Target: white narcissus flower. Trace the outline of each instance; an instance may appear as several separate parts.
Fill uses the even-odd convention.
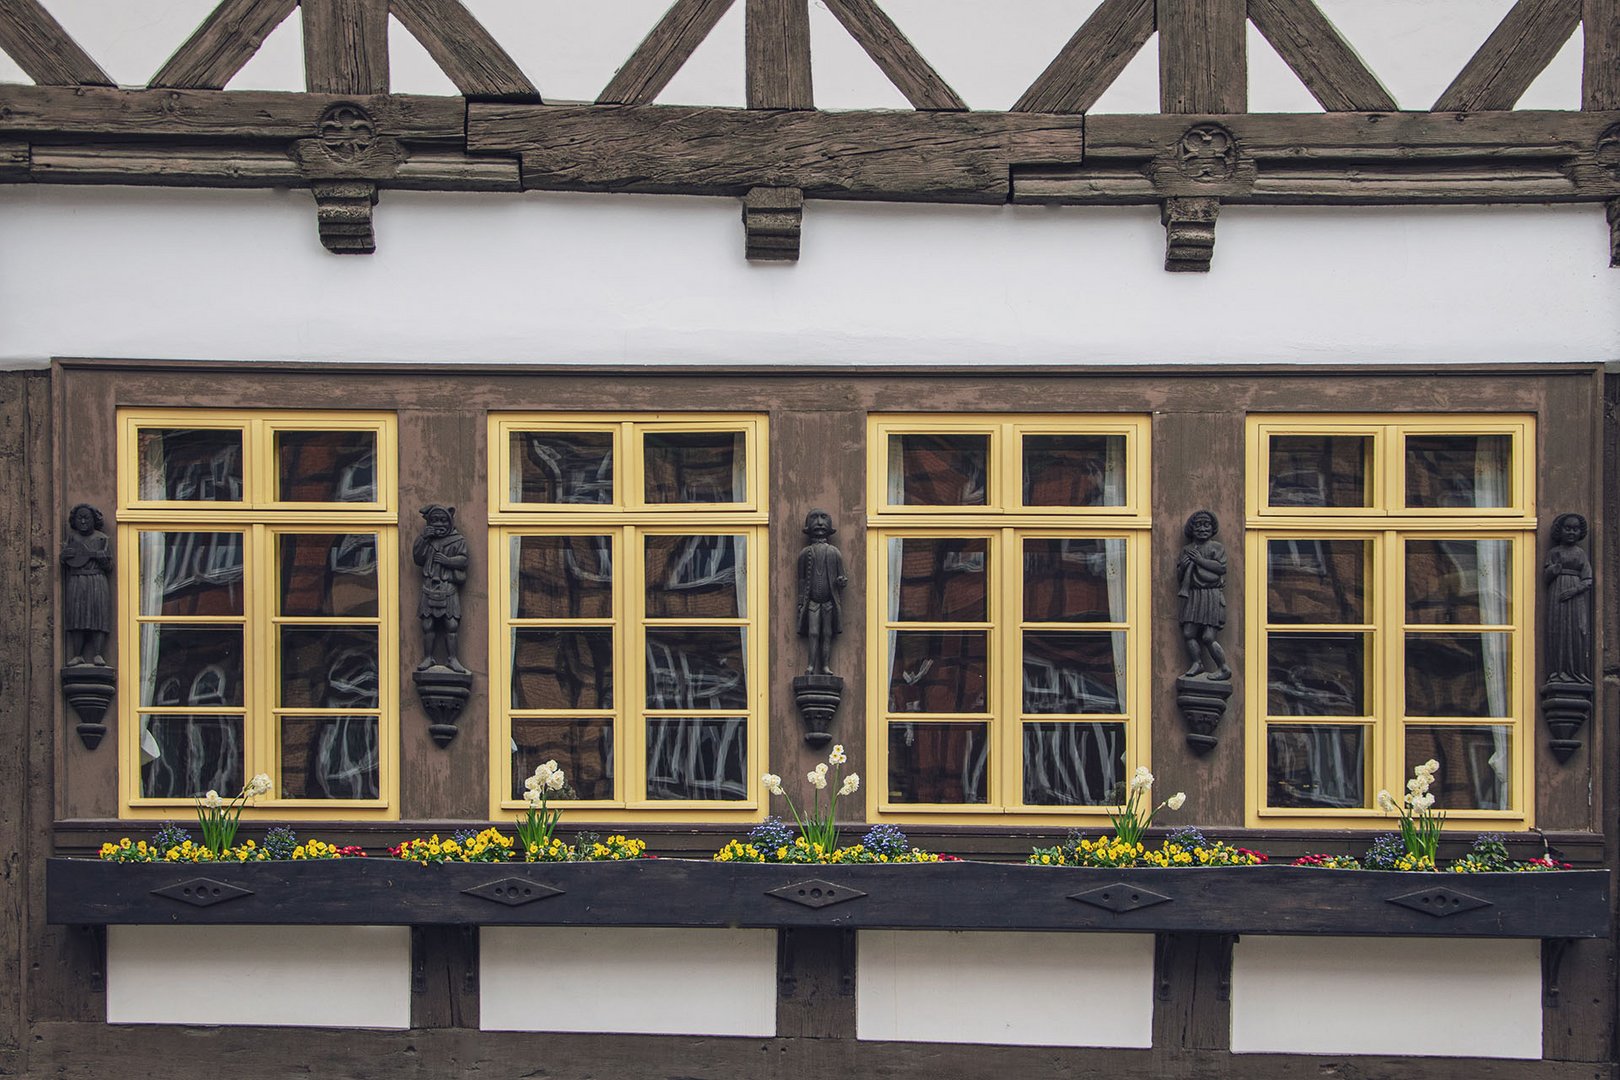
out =
[[[781,783],[781,779],[778,775],[770,773],[764,773],[761,778],[762,785],[770,794],[777,795],[781,795],[784,793]]]
[[[1179,792],[1166,800],[1166,805],[1170,810],[1175,811],[1179,810],[1184,804],[1186,800],[1186,796],[1185,792]]]
[[[838,792],[839,796],[845,796],[853,794],[859,789],[860,779],[859,775],[855,773],[851,773],[844,781]]]
[[[1414,796],[1411,801],[1412,809],[1419,813],[1425,812],[1432,807],[1435,801],[1435,796],[1431,794],[1421,794],[1423,795]]]
[[[245,792],[248,797],[256,797],[271,791],[271,782],[269,776],[265,773],[258,773],[252,778]]]
[[[829,763],[836,765],[844,764],[847,759],[843,744],[835,744],[833,747],[828,759]]]
[[[825,769],[812,771],[807,774],[807,780],[816,790],[824,790],[827,786],[827,779]]]
[[[1139,766],[1129,783],[1129,787],[1132,792],[1142,791],[1150,788],[1154,782],[1154,777],[1145,766]]]
[[[1415,768],[1415,772],[1425,774],[1431,777],[1438,772],[1439,765],[1438,761],[1432,758]]]
[[[525,800],[530,808],[536,808],[540,806],[543,798],[543,792],[537,788],[529,788],[525,794]]]
[[[559,791],[565,786],[565,778],[563,772],[559,769],[551,774],[546,783],[546,787],[551,791]]]
[[[1376,801],[1379,808],[1387,812],[1393,812],[1398,808],[1388,790],[1380,790],[1377,795]]]
[[[203,802],[204,806],[210,809],[218,809],[223,805],[223,801],[216,790],[210,788],[203,797]]]

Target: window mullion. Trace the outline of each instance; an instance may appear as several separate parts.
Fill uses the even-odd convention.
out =
[[[619,750],[615,767],[617,799],[627,804],[644,802],[646,797],[645,764],[645,624],[644,557],[641,551],[641,532],[636,526],[626,525],[619,531],[617,561],[614,574],[614,612],[618,629],[615,645],[624,694],[618,697],[615,742]],[[627,423],[625,439],[631,438]]]
[[[990,770],[991,789],[988,793],[990,804],[1007,808],[1023,804],[1023,768],[1021,748],[1022,712],[1022,633],[1019,629],[1023,614],[1022,559],[1016,556],[1018,542],[1017,529],[1005,528],[990,538],[989,559],[996,570],[988,603],[992,647],[987,652],[995,666],[989,674],[991,685],[999,688],[992,719],[999,729],[1001,737],[991,741],[1002,757],[1001,766]],[[1009,434],[1006,441],[1010,446],[1012,438]]]
[[[1381,568],[1378,606],[1374,613],[1375,632],[1384,638],[1374,653],[1381,659],[1374,675],[1379,680],[1376,697],[1378,708],[1375,736],[1381,740],[1381,751],[1376,759],[1382,764],[1381,775],[1375,777],[1374,790],[1387,789],[1398,798],[1404,787],[1404,750],[1406,739],[1405,660],[1406,648],[1405,619],[1405,540],[1400,532],[1390,529],[1376,542],[1374,556]]]
[[[280,799],[283,783],[273,752],[276,722],[274,709],[276,680],[279,673],[277,631],[272,619],[279,607],[272,546],[275,540],[267,525],[260,523],[244,528],[244,580],[251,585],[244,589],[244,646],[249,674],[244,696],[247,730],[244,741],[248,758],[244,770],[247,778],[264,771],[273,777],[271,799]]]

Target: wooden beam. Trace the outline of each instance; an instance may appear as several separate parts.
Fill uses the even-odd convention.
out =
[[[67,33],[61,25],[38,0],[0,0],[0,46],[35,83],[42,85],[79,85],[112,86],[114,82]]]
[[[1583,75],[1583,108],[1599,110],[1620,108],[1620,0],[1584,0],[1583,9],[1584,60]]]
[[[1611,260],[1609,264],[1611,268],[1620,268],[1620,197],[1609,201],[1606,205],[1606,216],[1610,232]]]
[[[1155,31],[1155,0],[1104,0],[1012,107],[1012,111],[1060,113],[1089,111]]]
[[[389,89],[388,0],[301,0],[303,26],[306,86],[311,93],[356,94],[384,94]]]
[[[168,60],[149,82],[150,88],[222,89],[259,49],[265,40],[297,7],[299,0],[222,0],[190,37]]]
[[[746,0],[746,50],[747,106],[752,109],[810,109],[814,107],[808,13],[808,0]]]
[[[471,99],[540,102],[539,92],[499,43],[465,6],[462,0],[390,0],[390,10],[403,26],[415,37],[462,94]]]
[[[1248,17],[1326,111],[1395,111],[1399,107],[1391,94],[1371,72],[1313,0],[1248,0]]]
[[[0,179],[25,179],[54,183],[231,188],[297,188],[311,185],[312,177],[304,166],[283,150],[248,146],[199,146],[180,143],[144,145],[94,143],[68,146],[49,144],[34,147],[31,157],[25,144],[21,164],[22,176],[8,177],[5,170],[5,144],[0,142]],[[381,174],[356,179],[371,179],[385,190],[520,191],[519,166],[515,159],[419,150]]]
[[[1156,0],[1156,20],[1159,33],[1160,103],[1163,113],[1242,113],[1247,107],[1246,0]]]
[[[1210,270],[1215,242],[1215,228],[1221,199],[1212,197],[1173,197],[1163,200],[1161,207],[1161,221],[1166,231],[1165,271],[1174,272],[1206,272]]]
[[[964,111],[968,106],[943,79],[874,0],[825,0],[826,6],[892,83],[915,108],[922,110]]]
[[[29,144],[22,142],[0,141],[0,182],[19,182],[31,179],[30,171],[31,163],[31,149]]]
[[[747,193],[742,200],[742,218],[745,229],[745,255],[747,259],[757,261],[795,261],[799,258],[804,202],[802,189],[757,187]]]
[[[616,73],[597,98],[598,104],[649,104],[654,100],[731,7],[733,0],[675,0],[667,12]]]
[[[797,187],[809,196],[941,201],[1003,202],[1010,192],[1009,167],[1016,162],[1079,162],[1084,121],[1080,117],[1025,114],[871,111],[832,112],[743,110],[668,106],[529,106],[474,104],[468,107],[468,151],[520,154],[526,187],[562,190],[669,192],[742,196],[755,187]]]
[[[1571,36],[1582,18],[1582,0],[1519,0],[1435,103],[1432,112],[1510,110]]]

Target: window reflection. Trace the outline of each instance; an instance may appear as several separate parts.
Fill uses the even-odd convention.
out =
[[[1332,809],[1356,808],[1368,805],[1365,783],[1365,747],[1364,728],[1357,726],[1272,724],[1267,731],[1268,792],[1267,805],[1277,807]]]
[[[896,803],[974,804],[987,802],[987,772],[989,764],[988,728],[983,724],[892,722],[888,728],[889,750],[889,800]]]
[[[653,719],[647,721],[647,798],[657,800],[741,800],[747,798],[747,719],[739,717],[710,719]]]
[[[1088,806],[1115,805],[1123,801],[1123,787],[1126,777],[1126,732],[1124,724],[1027,724],[1023,726],[1023,758],[1024,802],[1033,805],[1065,805]]]

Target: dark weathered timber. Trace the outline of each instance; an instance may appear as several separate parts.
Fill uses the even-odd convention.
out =
[[[1324,109],[1330,111],[1394,111],[1399,107],[1389,92],[1363,62],[1313,0],[1248,0],[1248,17]]]
[[[1434,104],[1433,112],[1449,112],[1511,109],[1574,32],[1582,17],[1582,0],[1519,0]]]
[[[778,932],[777,974],[778,978],[777,1037],[832,1038],[850,1035],[856,1028],[857,933],[849,929],[784,928]]]
[[[540,102],[539,92],[506,51],[460,0],[390,0],[390,11],[418,41],[462,94],[469,99]]]
[[[32,80],[42,85],[82,85],[113,86],[113,81],[77,43],[38,0],[0,0],[0,46]]]
[[[1173,114],[1244,112],[1247,107],[1247,30],[1245,0],[1156,0],[1156,22],[1159,35],[1160,111]]]
[[[650,104],[686,62],[731,6],[734,0],[675,0],[671,7],[616,73],[597,98],[598,104]]]
[[[386,94],[389,88],[388,0],[301,0],[306,86],[311,93],[358,94]]]
[[[479,945],[476,927],[442,927],[422,926],[413,928],[411,937],[412,988],[411,1001],[411,1025],[412,1029],[457,1028],[477,1029],[479,1025]]]
[[[1155,0],[1104,0],[1012,107],[1013,112],[1087,112],[1115,80],[1155,31]]]
[[[1584,54],[1583,77],[1583,108],[1600,110],[1620,108],[1620,0],[1583,0],[1583,34]]]
[[[1225,1049],[1230,1047],[1230,981],[1234,938],[1227,934],[1169,933],[1157,935],[1155,955],[1155,996],[1153,1044],[1157,1049],[1171,1051]]]
[[[1165,270],[1173,272],[1208,272],[1211,265],[1220,200],[1212,197],[1173,197],[1162,200],[1161,221],[1166,231],[1166,247]]]
[[[749,260],[770,261],[795,261],[799,258],[804,204],[803,190],[795,188],[761,188],[751,189],[743,198],[742,215],[745,231],[745,255]]]
[[[173,867],[51,859],[47,915],[57,924],[193,923],[197,924],[534,925],[705,926],[1026,930],[1527,937],[1595,937],[1609,934],[1607,871],[1457,876],[1360,871],[1316,871],[1285,866],[1186,870],[1084,870],[970,862],[911,866],[812,866],[748,865],[660,860],[597,864],[413,866],[387,860]],[[515,906],[493,903],[463,890],[512,875],[520,869],[524,877],[562,891],[544,902]],[[194,907],[153,895],[153,890],[202,877],[251,890],[252,895],[208,907]],[[1486,903],[1442,918],[1390,902],[1394,898],[1442,888],[1468,894]],[[865,895],[819,908],[788,902],[770,891],[813,879]],[[1123,912],[1069,898],[1076,893],[1117,888],[1124,893],[1145,888],[1169,900]]]
[[[40,182],[212,187],[271,188],[307,186],[313,179],[287,154],[255,147],[212,147],[185,145],[90,144],[63,146],[45,144],[34,147],[31,159],[24,144],[21,161],[22,177]],[[516,160],[447,153],[421,152],[364,176],[382,188],[409,190],[520,191],[519,169]],[[0,178],[5,178],[5,166],[0,163]]]
[[[262,46],[264,40],[298,7],[298,0],[223,0],[148,82],[149,88],[222,89]]]
[[[0,141],[0,182],[28,181],[31,161],[30,147],[27,143],[11,141]]]
[[[372,254],[376,246],[373,222],[373,211],[378,199],[377,185],[367,181],[315,181],[311,186],[317,209],[318,235],[324,247],[335,254]]]
[[[0,131],[63,139],[86,136],[286,141],[317,136],[321,116],[330,106],[347,102],[361,105],[373,117],[378,135],[418,141],[460,144],[463,138],[466,106],[462,98],[404,95],[370,96],[246,91],[77,89],[53,87],[0,86]]]
[[[516,106],[473,104],[468,109],[468,151],[520,154],[525,187],[562,190],[672,192],[739,196],[756,187],[799,187],[809,196],[984,202],[1004,202],[1009,190],[1008,166],[1016,162],[1079,161],[1083,118],[1025,114],[869,111],[836,112],[743,110],[662,106]]]
[[[915,108],[924,110],[964,111],[968,106],[927,61],[875,0],[825,0],[827,7],[892,83]]]
[[[746,100],[750,109],[810,109],[814,107],[811,69],[808,0],[746,0]]]
[[[1606,218],[1609,226],[1611,253],[1610,267],[1620,267],[1620,198],[1608,200],[1606,207]]]

